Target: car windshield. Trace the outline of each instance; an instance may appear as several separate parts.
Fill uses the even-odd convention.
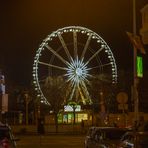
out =
[[[116,139],[120,139],[121,137],[125,132],[124,130],[117,130],[113,131],[105,131],[104,133],[105,139],[116,140]]]

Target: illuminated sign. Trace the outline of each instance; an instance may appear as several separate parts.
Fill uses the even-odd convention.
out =
[[[67,112],[73,112],[74,111],[72,106],[70,105],[65,105],[64,107],[64,111]],[[80,105],[76,105],[75,109],[76,108],[75,110],[76,112],[81,111],[81,106]]]
[[[1,94],[5,94],[5,79],[4,75],[1,75],[0,73],[0,92]]]
[[[143,76],[143,61],[142,57],[138,56],[137,57],[137,77],[138,77],[142,78]]]

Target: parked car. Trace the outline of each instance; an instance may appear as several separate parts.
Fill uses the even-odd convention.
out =
[[[16,141],[20,139],[14,138],[14,137],[11,130],[10,126],[0,123],[0,148],[16,148]]]
[[[148,148],[148,132],[136,132],[132,131],[130,132],[126,132],[122,137],[120,143],[120,147],[118,148]]]
[[[91,127],[88,131],[88,132],[86,136],[84,144],[85,144],[85,148],[117,148],[119,146],[121,137],[128,131],[132,130],[128,128],[109,127]]]

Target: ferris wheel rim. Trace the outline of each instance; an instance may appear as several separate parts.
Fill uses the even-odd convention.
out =
[[[114,68],[115,80],[115,84],[117,80],[117,68],[116,64],[115,59],[112,52],[110,48],[101,36],[98,35],[98,34],[87,28],[79,26],[69,26],[67,27],[61,28],[55,31],[54,31],[45,38],[38,49],[36,53],[36,54],[34,62],[35,69],[34,74],[35,72],[34,76],[34,80],[36,80],[35,84],[38,89],[39,92],[40,90],[40,95],[46,104],[50,105],[50,104],[47,100],[43,93],[39,83],[38,74],[38,67],[40,55],[46,45],[47,42],[54,37],[56,36],[54,35],[60,35],[58,34],[63,33],[71,30],[72,33],[74,29],[76,31],[79,31],[77,32],[81,31],[85,31],[85,33],[89,33],[97,39],[99,40],[96,40],[102,42],[103,45],[106,46],[106,47],[110,54],[112,58],[112,67]],[[64,63],[68,65],[70,64],[60,57],[63,62],[66,62]],[[82,73],[80,69],[77,69],[77,73],[81,72]],[[50,51],[54,52],[51,48]],[[89,37],[91,38],[90,35]],[[84,32],[80,32],[82,33]],[[79,62],[81,62],[80,60]],[[68,56],[68,53],[67,54]]]

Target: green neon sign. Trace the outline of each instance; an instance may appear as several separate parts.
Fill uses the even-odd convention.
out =
[[[142,57],[138,56],[137,57],[137,77],[138,77],[142,78],[143,76],[143,61]]]

